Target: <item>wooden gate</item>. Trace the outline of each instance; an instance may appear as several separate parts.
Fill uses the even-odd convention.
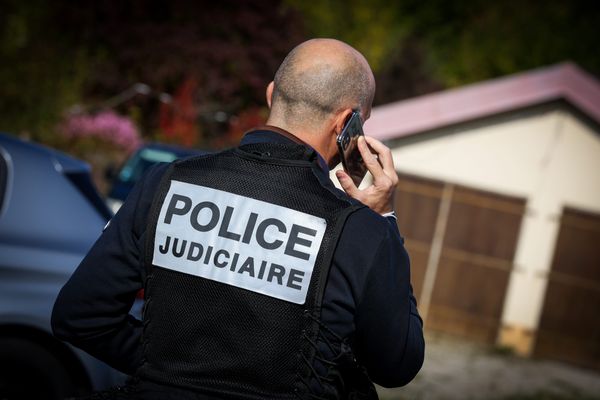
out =
[[[486,343],[495,343],[500,323],[504,300],[525,205],[524,200],[441,182],[423,179],[401,174],[398,188],[396,208],[399,217],[398,222],[411,258],[412,280],[420,310],[426,322],[427,329],[438,330]]]
[[[600,370],[600,215],[566,208],[563,213],[550,274],[534,352],[535,356],[565,361]]]

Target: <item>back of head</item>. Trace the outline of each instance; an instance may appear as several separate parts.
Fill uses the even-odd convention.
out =
[[[271,114],[275,116],[289,127],[302,127],[310,129],[317,129],[333,114],[343,109],[349,108],[366,112],[370,110],[375,88],[373,75],[366,59],[357,51],[345,43],[331,39],[314,39],[303,43],[292,50],[284,60],[275,75]]]

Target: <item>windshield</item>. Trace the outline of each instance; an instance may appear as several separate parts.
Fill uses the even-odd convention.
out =
[[[119,181],[126,183],[133,183],[139,180],[146,170],[156,163],[165,162],[171,162],[179,158],[175,153],[167,150],[151,149],[147,148],[141,150],[130,159],[123,167],[119,174]]]

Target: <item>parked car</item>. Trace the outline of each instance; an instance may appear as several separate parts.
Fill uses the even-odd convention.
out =
[[[125,376],[86,354],[54,338],[51,333],[50,321],[51,311],[57,294],[101,232],[112,213],[100,197],[91,181],[89,165],[56,151],[0,133],[0,371],[0,399],[60,399],[123,383]]]
[[[156,143],[152,143],[141,146],[127,161],[115,176],[108,176],[113,180],[113,184],[107,198],[107,203],[114,213],[120,208],[129,193],[135,184],[151,166],[161,162],[171,162],[178,159],[196,155],[206,154],[206,151]]]

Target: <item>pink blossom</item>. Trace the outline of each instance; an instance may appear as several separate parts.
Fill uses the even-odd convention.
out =
[[[121,116],[111,111],[104,111],[94,115],[79,115],[69,116],[61,127],[62,132],[67,138],[90,137],[96,137],[103,140],[130,151],[138,147],[141,141],[139,132],[134,124],[129,118]]]

